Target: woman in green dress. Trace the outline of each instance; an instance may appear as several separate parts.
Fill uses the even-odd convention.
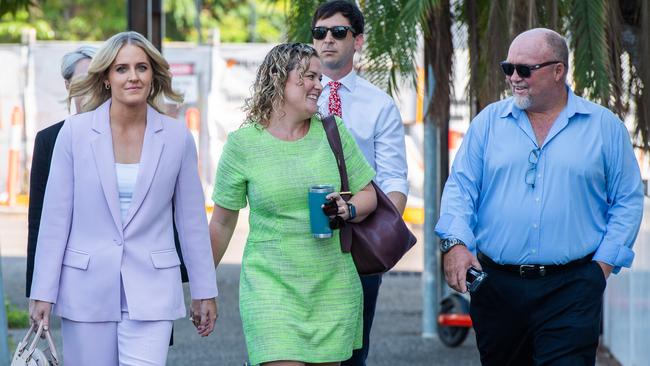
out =
[[[258,70],[251,98],[246,101],[246,121],[241,128],[229,134],[218,167],[213,195],[214,207],[210,228],[215,264],[219,263],[225,252],[236,224],[239,210],[250,204],[250,231],[243,256],[240,280],[240,310],[250,362],[267,366],[338,365],[352,355],[353,349],[360,348],[362,339],[362,291],[360,281],[350,254],[341,252],[338,231],[329,239],[315,239],[310,231],[308,201],[308,187],[319,184],[331,184],[340,191],[340,179],[335,158],[329,145],[318,111],[317,101],[321,91],[321,63],[315,50],[309,44],[280,44],[271,50]],[[336,204],[340,219],[360,222],[376,209],[376,194],[370,183],[375,173],[368,164],[341,120],[337,120],[353,195],[349,202],[356,208],[356,216],[350,219],[350,208],[337,191],[328,195]]]

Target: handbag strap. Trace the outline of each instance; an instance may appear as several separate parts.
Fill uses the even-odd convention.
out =
[[[51,355],[52,357],[51,361],[53,366],[58,366],[59,364],[59,359],[57,351],[50,332],[49,329],[45,331],[45,335],[49,346]]]
[[[50,351],[52,358],[52,364],[55,366],[59,366],[59,359],[57,351],[49,330],[43,330],[43,322],[40,322],[38,328],[35,333],[34,337],[27,350],[27,353],[30,357],[34,352],[40,339],[42,333],[44,332]],[[36,323],[32,323],[29,329],[22,342],[23,344],[22,348],[20,352],[22,352],[27,344],[28,338],[35,330]]]
[[[346,165],[340,136],[336,121],[333,115],[331,115],[324,118],[322,121],[327,137],[330,146],[336,159],[341,182],[341,191],[346,192],[350,191]],[[340,228],[340,243],[342,252],[347,253],[351,252],[352,244],[352,230],[351,225],[348,223]],[[340,195],[347,201],[351,198],[351,194]]]
[[[333,152],[336,159],[341,181],[341,191],[349,192],[349,184],[346,165],[340,135],[334,115],[331,115],[326,117],[322,120],[329,144]]]

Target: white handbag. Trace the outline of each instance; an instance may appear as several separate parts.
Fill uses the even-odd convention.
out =
[[[10,366],[59,366],[59,360],[57,352],[49,330],[43,331],[43,326],[41,321],[36,331],[36,325],[32,324],[21,342],[19,343],[15,352]],[[49,347],[42,349],[37,347],[43,333],[44,333]]]

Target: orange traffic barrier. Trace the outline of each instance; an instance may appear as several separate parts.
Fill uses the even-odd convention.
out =
[[[459,148],[461,143],[464,136],[462,132],[450,129],[448,133],[448,144],[449,150],[454,150]]]
[[[195,145],[197,149],[197,154],[199,151],[199,142],[200,120],[201,116],[198,108],[194,107],[191,107],[186,110],[185,116],[186,124],[192,135],[194,139]],[[201,171],[200,156],[199,158],[199,173]]]
[[[442,314],[438,316],[438,322],[441,326],[452,327],[465,327],[469,328],[472,327],[472,322],[471,317],[467,314]]]
[[[24,121],[24,115],[22,109],[17,106],[13,108],[11,116],[11,131],[10,144],[8,158],[9,158],[7,175],[6,196],[6,204],[11,206],[15,204],[18,192],[19,178],[20,149],[21,145],[22,129]]]
[[[191,107],[187,109],[185,116],[188,129],[194,134],[194,133],[198,134],[200,127],[200,112],[197,108],[193,107]]]

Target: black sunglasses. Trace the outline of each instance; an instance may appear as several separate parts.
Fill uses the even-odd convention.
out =
[[[314,39],[318,40],[322,40],[327,36],[327,32],[330,31],[332,35],[335,39],[340,40],[345,39],[349,30],[355,36],[355,30],[350,26],[341,26],[327,27],[320,26],[312,28],[312,35]]]
[[[513,64],[506,61],[501,61],[500,65],[505,75],[512,76],[516,69],[518,75],[523,78],[530,78],[532,71],[537,70],[546,66],[547,66],[559,63],[565,64],[561,61],[553,61],[545,62],[541,64],[533,65],[517,64]]]

